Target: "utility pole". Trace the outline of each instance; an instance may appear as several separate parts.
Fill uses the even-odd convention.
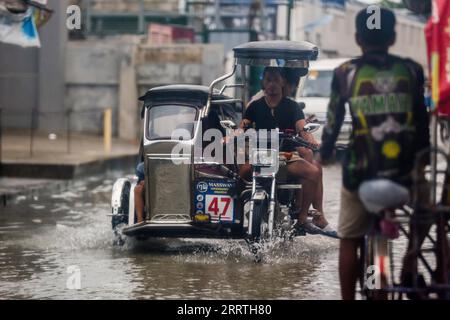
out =
[[[222,27],[221,15],[221,11],[220,8],[221,8],[220,4],[220,0],[215,0],[214,4],[215,8],[215,21],[216,29],[222,29],[223,25]]]
[[[290,40],[291,38],[291,18],[292,10],[294,7],[294,0],[289,0],[288,7],[288,11],[287,28],[287,40]]]
[[[249,8],[248,29],[253,30],[258,32],[265,33],[266,29],[264,25],[264,1],[262,0],[253,0]]]

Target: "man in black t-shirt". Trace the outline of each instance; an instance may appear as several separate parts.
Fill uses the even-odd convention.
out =
[[[269,67],[264,70],[262,84],[262,88],[265,94],[262,98],[252,101],[247,108],[240,126],[241,130],[253,124],[256,130],[266,129],[267,130],[278,128],[282,131],[291,130],[298,133],[303,131],[303,127],[305,123],[305,118],[303,112],[298,104],[293,100],[286,97],[283,91],[286,83],[284,72],[282,68],[273,68]],[[298,222],[297,227],[312,233],[320,233],[322,230],[313,224],[307,222],[307,217],[308,211],[316,193],[321,176],[320,172],[313,164],[298,156],[291,158],[287,165],[288,174],[302,184],[303,192],[297,192],[297,200]],[[251,167],[248,163],[241,167],[240,173],[241,177],[249,177],[251,171]]]
[[[252,102],[245,111],[244,119],[248,120],[255,124],[255,130],[265,129],[268,130],[278,128],[282,131],[288,130],[295,130],[297,121],[305,119],[304,113],[296,102],[286,97],[282,97],[278,104],[273,107],[269,106],[266,100],[266,96]]]

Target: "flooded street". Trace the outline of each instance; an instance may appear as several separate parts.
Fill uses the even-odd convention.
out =
[[[30,198],[20,197],[0,209],[0,299],[7,299],[178,299],[340,299],[337,268],[338,240],[317,235],[297,238],[289,245],[275,243],[265,248],[262,263],[255,264],[244,240],[224,240],[155,239],[142,242],[129,241],[122,247],[114,246],[109,216],[111,188],[114,180],[122,174],[114,172],[104,177],[97,177],[73,182],[70,187],[53,194],[44,194]],[[340,166],[324,168],[325,208],[329,220],[334,227],[337,222],[341,177]],[[81,289],[71,287],[70,278],[75,269],[81,276]]]
[[[293,301],[294,315],[302,312],[299,300],[369,300],[450,299],[450,0],[49,0],[0,0],[0,300],[153,300],[170,317],[165,299],[177,305],[177,318],[207,318],[215,301],[230,308],[220,314],[278,318],[276,311],[289,312],[287,307],[269,312],[258,308]],[[342,161],[349,193],[342,193]],[[131,308],[120,308],[116,302],[112,312],[129,314]],[[337,316],[337,308],[320,308],[317,313],[330,312]],[[342,240],[336,239],[340,216]],[[146,301],[144,307],[159,315]],[[314,221],[322,230],[306,223]]]

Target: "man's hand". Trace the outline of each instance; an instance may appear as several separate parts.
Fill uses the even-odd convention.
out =
[[[231,136],[227,136],[229,135],[225,136],[222,138],[222,144],[227,144],[235,137]]]
[[[241,130],[243,131],[247,129],[252,123],[253,122],[248,119],[244,119],[246,118],[242,119],[240,124],[239,125],[239,129],[237,130]]]
[[[226,136],[222,138],[222,144],[226,144],[232,141],[234,138],[235,137],[242,135],[244,132],[245,131],[241,129],[238,129],[234,130],[227,130],[227,134]]]
[[[320,143],[318,143],[312,134],[307,132],[302,131],[301,133],[301,137],[307,141],[309,143],[317,148],[321,147],[320,146]]]

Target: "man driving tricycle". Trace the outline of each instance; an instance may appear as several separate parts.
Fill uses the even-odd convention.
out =
[[[263,72],[262,79],[262,86],[263,94],[261,98],[251,101],[244,114],[243,119],[240,124],[241,131],[252,125],[258,130],[262,129],[269,130],[277,128],[284,132],[290,132],[300,134],[304,138],[310,134],[304,131],[305,121],[305,117],[301,108],[298,103],[286,96],[287,77],[287,73],[292,71],[284,68],[266,67]],[[326,232],[330,234],[335,234],[329,225],[323,214],[322,203],[323,194],[322,183],[322,173],[320,168],[302,157],[306,150],[298,151],[307,148],[297,148],[292,154],[286,166],[288,174],[292,179],[302,185],[302,189],[296,190],[296,198],[294,211],[297,221],[295,228],[302,232],[307,232],[315,234]],[[251,170],[251,165],[248,162],[240,167],[240,176],[245,179],[249,179]],[[311,223],[306,219],[312,202],[314,206],[321,214],[315,215]],[[314,138],[311,136],[309,140],[314,144]]]

